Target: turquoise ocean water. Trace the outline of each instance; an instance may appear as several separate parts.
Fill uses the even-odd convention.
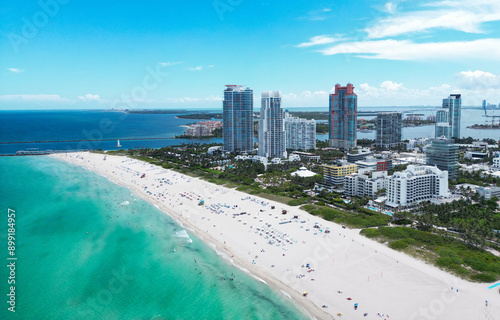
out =
[[[131,194],[128,189],[117,186],[102,177],[78,167],[43,156],[29,157],[0,157],[0,201],[3,213],[0,220],[1,256],[0,280],[3,300],[0,309],[0,319],[288,319],[306,319],[300,314],[291,301],[222,259],[213,250],[153,206]],[[9,312],[7,302],[9,270],[7,266],[7,208],[16,210],[16,313]]]

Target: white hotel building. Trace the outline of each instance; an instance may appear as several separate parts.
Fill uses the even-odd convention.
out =
[[[379,172],[372,172],[368,175],[363,174],[355,173],[345,176],[344,183],[344,190],[345,194],[349,196],[368,197],[375,198],[377,192],[382,189],[386,188],[387,180],[387,171],[381,171]]]
[[[449,196],[448,183],[448,172],[439,170],[438,167],[409,165],[405,171],[401,172],[397,172],[387,178],[387,200],[386,205],[393,207],[403,206],[402,207],[412,206],[423,201],[442,198]]]

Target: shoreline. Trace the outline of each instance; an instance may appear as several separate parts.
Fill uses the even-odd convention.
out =
[[[100,171],[64,158],[59,155],[49,155],[52,157],[65,161],[96,173],[104,177],[113,183],[128,189],[138,197],[154,206],[168,216],[182,227],[202,241],[208,246],[212,248],[220,258],[231,264],[255,279],[264,283],[272,289],[277,295],[281,294],[290,299],[295,306],[305,315],[313,319],[334,319],[331,315],[320,309],[309,300],[304,300],[300,294],[285,284],[271,277],[259,270],[247,261],[241,259],[216,239],[193,224],[180,214],[173,212],[166,206],[159,204],[130,186]]]
[[[498,298],[497,290],[487,290],[488,284],[479,284],[468,282],[360,235],[358,230],[342,229],[341,226],[311,215],[299,209],[210,183],[140,161],[126,157],[86,153],[51,154],[52,157],[78,165],[103,176],[114,183],[129,189],[137,196],[156,206],[208,245],[213,246],[219,256],[241,269],[246,269],[251,276],[271,287],[277,294],[290,295],[296,306],[307,315],[319,319],[339,319],[338,312],[348,318],[373,319],[384,319],[386,315],[393,319],[408,319],[408,315],[420,316],[422,307],[430,308],[439,301],[438,319],[455,319],[482,314],[500,314],[500,304],[491,303],[485,310],[484,300],[493,301]],[[268,244],[265,231],[296,241],[277,246]],[[228,208],[224,207],[219,214],[209,210],[210,206],[229,202]],[[205,205],[200,207],[194,195],[200,195],[205,201]],[[295,215],[299,216],[299,220],[279,225]],[[243,211],[249,212],[243,216],[231,217],[234,213]],[[461,288],[460,293],[451,292],[450,287]],[[160,178],[169,180],[169,184],[162,185]],[[353,303],[359,303],[359,310],[354,310]],[[315,223],[321,226],[321,233],[314,227]],[[311,262],[310,270],[301,266]],[[327,227],[331,230],[330,234],[322,233]],[[306,298],[301,295],[303,291],[310,293]],[[287,215],[280,214],[282,209],[288,211]],[[143,173],[147,176],[143,179],[138,176]],[[324,304],[329,308],[321,308]],[[161,192],[167,192],[167,197]],[[269,224],[273,227],[263,227]]]

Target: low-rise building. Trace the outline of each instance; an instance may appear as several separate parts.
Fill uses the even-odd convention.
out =
[[[367,157],[372,155],[372,152],[368,149],[362,149],[355,153],[348,153],[347,156],[347,162],[351,163],[355,163],[357,161],[361,161],[366,159]]]
[[[380,160],[377,162],[377,166],[376,170],[379,171],[388,171],[392,169],[393,169],[392,159],[386,159],[384,160]]]
[[[215,146],[208,148],[207,153],[210,155],[212,155],[218,152],[222,152],[222,146]]]
[[[339,185],[343,185],[345,176],[357,172],[357,165],[353,164],[345,164],[341,165],[334,166],[330,165],[323,165],[324,173],[324,183],[327,185],[334,186]]]
[[[400,153],[396,159],[398,160],[398,163],[403,164],[425,164],[425,155],[421,153],[414,153],[416,152],[410,153],[402,153],[404,152]]]
[[[410,151],[418,149],[421,147],[425,146],[430,143],[428,138],[420,138],[416,139],[410,139],[406,144],[405,142],[405,147],[407,151]]]
[[[498,187],[481,187],[477,188],[477,191],[480,196],[485,198],[487,200],[492,199],[490,198],[495,197],[500,198],[500,188]]]
[[[266,157],[262,157],[257,155],[252,156],[244,155],[239,155],[235,157],[236,162],[237,161],[241,161],[250,160],[254,162],[259,162],[264,164],[265,165],[269,164],[268,163],[268,159]]]
[[[297,176],[305,178],[308,177],[312,177],[318,174],[312,171],[311,171],[304,167],[300,167],[299,170],[292,173],[290,174],[293,176]]]
[[[281,158],[276,158],[278,157],[271,159],[271,163],[274,164],[281,164],[282,162]]]
[[[409,165],[405,171],[401,172],[397,172],[387,178],[387,200],[386,205],[393,207],[404,207],[413,206],[423,201],[439,198],[449,197],[448,182],[448,175],[447,171],[442,171],[436,167],[428,166],[421,166]]]
[[[370,156],[365,159],[366,160],[357,161],[354,163],[358,165],[358,168],[364,168],[369,169],[372,171],[387,171],[392,169],[393,168],[392,161],[393,160],[389,159],[384,160],[375,158],[371,156]]]
[[[489,156],[489,152],[470,151],[469,151],[467,151],[464,157],[464,158],[474,160],[479,160],[485,158]]]
[[[299,155],[295,154],[294,155],[293,153],[289,155],[288,161],[290,162],[297,161],[301,161],[301,157]]]
[[[349,196],[368,197],[374,198],[379,190],[386,188],[386,184],[387,172],[374,172],[368,175],[356,173],[345,176],[344,185],[344,190],[345,194]]]
[[[312,153],[295,151],[294,150],[293,154],[300,156],[301,159],[305,161],[305,160],[310,161],[320,161],[320,156]]]
[[[498,154],[494,157],[496,158],[493,158],[493,168],[498,169],[500,169],[500,156]]]

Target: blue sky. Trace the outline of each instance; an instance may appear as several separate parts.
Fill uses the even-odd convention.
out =
[[[462,0],[428,1],[250,1],[246,0],[174,1],[125,1],[110,3],[98,1],[47,0],[27,2],[5,0],[0,6],[0,109],[55,109],[160,108],[221,108],[224,84],[243,84],[253,88],[257,107],[261,91],[282,90],[284,107],[328,107],[328,93],[337,82],[343,85],[349,82],[354,84],[359,106],[439,105],[450,93],[463,93],[463,105],[478,105],[485,99],[492,103],[500,104],[500,0],[477,0],[473,2]]]

